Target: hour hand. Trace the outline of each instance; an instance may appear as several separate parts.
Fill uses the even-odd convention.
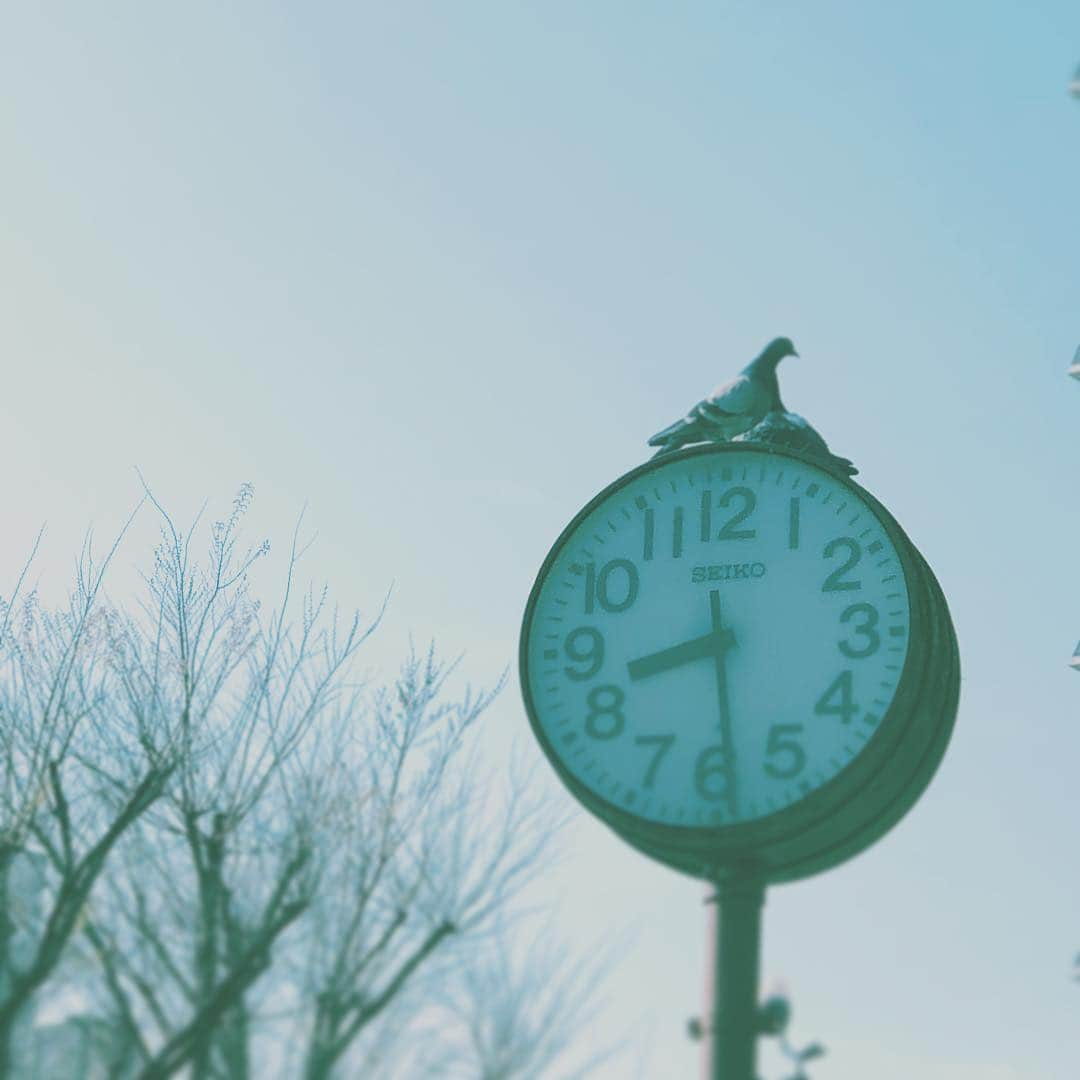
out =
[[[705,635],[627,662],[628,678],[635,680],[646,678],[696,660],[716,656],[719,652],[734,645],[734,636],[729,629],[717,629]]]

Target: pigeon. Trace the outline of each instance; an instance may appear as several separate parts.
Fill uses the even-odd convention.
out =
[[[858,470],[850,460],[831,453],[824,439],[802,416],[787,411],[778,397],[778,407],[771,410],[754,426],[734,437],[732,441],[739,442],[756,443],[781,449],[790,449],[821,461],[826,467],[849,476],[857,474]]]
[[[720,386],[690,410],[685,417],[654,435],[648,441],[648,445],[660,447],[655,457],[676,451],[686,444],[706,441],[725,442],[746,431],[763,419],[771,411],[781,408],[776,368],[784,357],[798,355],[789,338],[775,338],[734,380]]]

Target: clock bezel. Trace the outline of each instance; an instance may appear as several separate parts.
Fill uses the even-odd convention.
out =
[[[538,598],[551,568],[584,519],[636,479],[674,462],[675,457],[648,460],[608,484],[571,519],[550,549],[536,577],[526,605],[519,645],[519,669],[526,710],[533,732],[563,783],[583,805],[635,846],[680,869],[710,877],[696,868],[704,863],[713,868],[731,863],[755,862],[777,879],[803,875],[787,873],[783,867],[820,859],[820,848],[834,847],[841,836],[862,833],[882,811],[881,803],[888,790],[910,786],[910,778],[881,777],[913,723],[918,720],[922,687],[930,677],[931,636],[924,631],[942,618],[938,606],[949,623],[943,597],[936,603],[930,570],[893,517],[875,497],[848,477],[839,475],[811,456],[755,444],[707,444],[678,452],[678,459],[717,457],[732,453],[760,455],[774,462],[778,457],[812,467],[862,501],[891,541],[903,570],[909,605],[908,649],[893,700],[860,753],[835,776],[785,808],[751,820],[726,824],[667,824],[650,820],[592,790],[569,770],[541,724],[529,681],[528,645]],[[921,786],[901,812],[875,833],[875,837],[897,820],[922,790]],[[799,837],[818,838],[800,854]],[[932,734],[942,724],[932,719],[926,730]],[[941,755],[937,754],[923,785],[928,782]],[[877,783],[877,797],[861,799]],[[918,745],[908,747],[920,761]],[[913,763],[912,774],[924,772]],[[895,791],[887,801],[896,802]]]

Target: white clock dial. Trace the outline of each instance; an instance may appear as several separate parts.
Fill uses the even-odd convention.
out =
[[[574,778],[608,803],[649,822],[707,828],[759,819],[797,802],[844,770],[864,750],[893,701],[908,651],[909,589],[896,549],[868,502],[825,470],[792,458],[751,450],[673,457],[613,488],[563,537],[535,589],[523,645],[530,710],[550,750]]]

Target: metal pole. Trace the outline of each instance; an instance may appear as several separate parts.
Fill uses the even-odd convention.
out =
[[[761,928],[761,910],[764,900],[765,884],[759,878],[747,875],[716,881],[714,924],[714,947],[709,1049],[710,1065],[709,1080],[756,1080],[756,1045],[758,1033],[758,994]]]

